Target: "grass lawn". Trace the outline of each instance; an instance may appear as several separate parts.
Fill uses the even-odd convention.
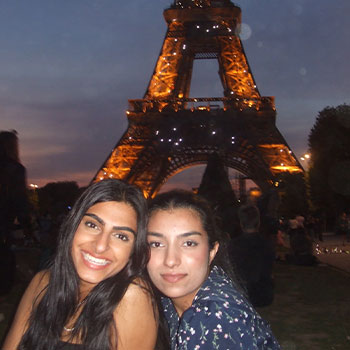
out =
[[[259,313],[270,322],[273,332],[284,350],[343,350],[350,349],[350,274],[338,270],[327,266],[306,267],[289,265],[281,263],[276,263],[274,273],[276,290],[274,303],[270,306],[258,309]],[[4,336],[10,319],[15,311],[17,303],[27,283],[18,281],[11,294],[0,301],[0,313],[4,313],[6,319],[0,322],[0,341]]]
[[[259,313],[270,322],[273,332],[284,350],[341,350],[350,349],[350,274],[338,270],[327,266],[303,267],[277,263],[274,270],[276,291],[274,303],[270,306],[258,309]]]

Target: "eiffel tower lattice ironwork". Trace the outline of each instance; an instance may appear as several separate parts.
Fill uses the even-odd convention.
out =
[[[241,10],[229,0],[176,0],[168,9],[164,10],[164,17],[168,25],[163,45],[147,89],[143,99],[129,100],[128,121],[128,128],[95,176],[94,181],[110,177],[122,179],[140,186],[146,196],[153,196],[170,177],[183,170],[194,165],[207,163],[209,156],[217,152],[225,166],[238,170],[257,184],[263,191],[273,184],[278,174],[285,171],[294,172],[303,172],[301,166],[275,124],[276,112],[273,97],[262,97],[257,87],[238,34],[241,22]],[[189,98],[190,87],[193,63],[195,59],[217,59],[219,66],[219,72],[225,96],[221,98]]]

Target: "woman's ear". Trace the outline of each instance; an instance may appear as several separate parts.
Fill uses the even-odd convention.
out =
[[[219,242],[215,242],[215,243],[212,249],[210,250],[209,255],[209,265],[211,264],[215,257],[219,248]]]

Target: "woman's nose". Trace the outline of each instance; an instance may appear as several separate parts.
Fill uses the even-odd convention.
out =
[[[95,243],[95,252],[98,253],[102,253],[106,251],[109,247],[109,234],[105,232],[101,232],[96,238]]]
[[[173,247],[169,247],[166,251],[165,260],[164,262],[166,266],[170,267],[174,267],[179,265],[181,261],[180,255],[177,249]]]

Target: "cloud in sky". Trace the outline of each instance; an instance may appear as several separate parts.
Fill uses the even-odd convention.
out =
[[[20,136],[22,160],[28,171],[29,181],[43,185],[48,181],[75,180],[84,185],[89,182],[126,129],[127,121],[125,114],[128,99],[142,98],[154,68],[166,31],[166,24],[162,15],[163,9],[171,4],[171,0],[131,0],[127,1],[103,0],[50,1],[44,0],[32,0],[28,2],[17,0],[1,0],[0,5],[0,129],[16,129]],[[260,93],[265,96],[275,96],[277,111],[277,126],[298,156],[307,150],[307,136],[319,111],[326,107],[350,102],[350,67],[348,60],[350,49],[348,44],[350,1],[337,0],[337,6],[330,0],[299,0],[291,1],[269,0],[242,0],[234,2],[242,8],[243,32],[242,37],[244,48]],[[195,61],[191,94],[222,96],[222,89],[217,73],[217,63]],[[178,175],[171,181],[187,182]]]

